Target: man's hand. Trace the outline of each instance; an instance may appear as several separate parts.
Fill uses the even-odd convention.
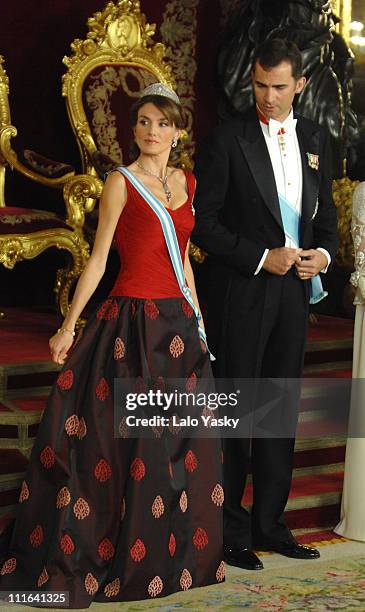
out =
[[[328,263],[327,257],[321,251],[314,249],[308,250],[302,250],[301,254],[301,258],[305,257],[307,259],[299,259],[301,260],[295,263],[296,267],[298,276],[303,280],[307,280],[318,274],[321,270],[327,267]]]
[[[286,247],[281,247],[279,248],[271,249],[268,253],[266,258],[263,264],[263,269],[270,273],[277,275],[285,275],[291,267],[295,264],[300,262],[300,257],[304,251],[301,249],[297,249]]]

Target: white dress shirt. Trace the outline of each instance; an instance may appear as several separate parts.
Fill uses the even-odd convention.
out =
[[[272,119],[267,124],[260,120],[260,124],[268,150],[274,174],[278,194],[282,194],[292,205],[301,216],[302,208],[303,176],[301,155],[296,130],[297,119],[293,118],[293,109],[287,117],[282,123]],[[266,259],[269,249],[265,249],[263,255],[255,272],[255,275],[259,273]],[[321,272],[326,272],[331,261],[329,253],[324,248],[317,248],[326,255],[328,264]],[[298,248],[286,235],[285,240],[285,247]]]

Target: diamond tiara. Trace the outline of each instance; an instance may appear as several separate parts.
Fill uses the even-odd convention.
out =
[[[141,92],[140,97],[144,97],[150,95],[156,95],[169,98],[175,102],[176,104],[181,105],[180,99],[177,95],[172,89],[160,82],[152,84],[148,86]]]

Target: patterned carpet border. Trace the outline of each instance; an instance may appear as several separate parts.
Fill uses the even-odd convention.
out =
[[[297,566],[284,567],[257,573],[253,576],[245,572],[229,568],[227,574],[227,580],[224,584],[170,597],[168,602],[150,602],[142,605],[138,603],[128,606],[128,612],[140,611],[148,608],[162,612],[171,612],[175,610],[188,610],[192,612],[218,610],[245,610],[273,612],[324,612],[336,610],[347,611],[354,610],[365,611],[365,546],[364,544],[364,557],[343,560],[298,562]],[[92,606],[92,612],[102,612],[99,608]],[[123,606],[114,608],[118,610],[127,609]]]
[[[167,598],[137,602],[102,604],[92,604],[89,612],[139,612],[145,610],[154,610],[160,612],[171,612],[178,610],[197,612],[236,610],[275,612],[327,612],[337,610],[344,612],[358,611],[365,612],[365,543],[346,541],[321,548],[321,559],[313,561],[301,561],[288,559],[278,555],[264,556],[265,571],[250,572],[228,567],[226,582],[217,585],[179,593]],[[24,606],[11,606],[11,612],[24,611]],[[26,610],[37,610],[27,606]]]

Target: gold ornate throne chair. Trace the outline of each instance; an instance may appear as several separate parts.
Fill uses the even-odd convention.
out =
[[[90,175],[103,177],[105,171],[117,164],[128,163],[128,152],[131,135],[129,124],[129,111],[142,89],[153,82],[160,81],[174,88],[174,82],[170,68],[164,60],[165,48],[161,43],[154,44],[152,38],[155,32],[155,25],[147,24],[145,15],[140,11],[140,4],[138,0],[120,0],[116,2],[109,2],[103,11],[95,13],[88,21],[89,30],[85,40],[76,39],[71,45],[72,55],[63,59],[68,71],[63,75],[63,91],[70,120],[80,150],[83,172]]]
[[[29,150],[23,152],[23,162],[13,148],[11,140],[17,135],[17,130],[11,123],[9,100],[9,80],[4,67],[4,59],[0,56],[0,262],[7,268],[12,269],[18,261],[34,258],[47,249],[53,247],[64,250],[71,255],[71,262],[57,272],[55,287],[59,309],[64,317],[67,312],[71,287],[82,271],[89,255],[89,246],[83,236],[82,229],[85,213],[92,208],[96,198],[100,195],[102,185],[101,180],[82,175],[76,176],[71,166],[49,160]],[[17,171],[32,180],[58,190],[63,194],[67,215],[65,219],[49,211],[31,207],[26,208],[9,205],[5,202],[5,174],[12,170]]]
[[[86,175],[103,179],[105,172],[117,165],[129,163],[129,147],[131,139],[131,130],[129,122],[130,109],[142,90],[151,83],[160,81],[174,89],[175,85],[170,66],[164,61],[165,49],[163,43],[154,43],[155,24],[147,24],[145,15],[141,12],[139,0],[120,0],[116,2],[109,2],[103,11],[95,13],[88,21],[88,33],[84,40],[77,39],[71,44],[72,54],[62,60],[68,69],[63,77],[63,86],[62,93],[65,98],[69,118],[80,150],[82,170]],[[87,220],[87,238],[92,242],[92,234],[96,224],[97,210]],[[189,165],[188,156],[184,155],[180,165]]]

